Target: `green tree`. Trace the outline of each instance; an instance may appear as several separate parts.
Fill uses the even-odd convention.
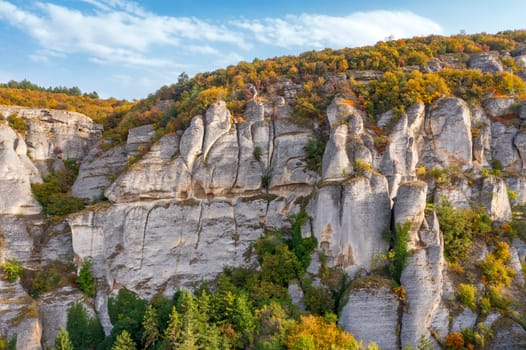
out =
[[[111,350],[136,350],[136,345],[129,333],[125,330],[123,330],[117,337],[115,342],[112,347]]]
[[[83,292],[86,297],[94,297],[96,293],[96,281],[92,274],[92,262],[90,259],[86,259],[83,263],[79,272],[79,276],[78,276],[76,281],[78,285],[80,290]]]
[[[176,306],[173,306],[169,318],[168,325],[164,333],[164,338],[166,342],[169,349],[176,349],[181,335],[181,325],[182,327],[181,321],[179,317],[179,313],[177,311]]]
[[[181,334],[179,342],[179,348],[187,350],[193,349],[197,349],[198,333],[198,314],[197,305],[194,297],[191,292],[187,291],[183,291],[180,298],[181,316],[182,314],[181,325]]]
[[[160,334],[158,326],[157,315],[155,310],[152,305],[148,305],[148,306],[144,315],[143,323],[142,323],[144,330],[143,334],[143,338],[144,348],[154,347],[160,338]]]
[[[55,344],[53,348],[52,346],[52,350],[74,350],[73,345],[70,339],[69,334],[67,330],[63,328],[61,328],[58,332],[55,339]]]
[[[68,310],[67,317],[67,325],[66,329],[69,335],[69,337],[75,350],[84,350],[95,349],[98,344],[102,342],[104,338],[104,334],[97,317],[89,317],[84,307],[81,303],[76,303]]]
[[[108,312],[112,323],[114,327],[111,336],[115,339],[118,334],[125,330],[130,334],[136,344],[141,344],[143,337],[143,328],[142,324],[148,304],[145,300],[140,298],[137,294],[125,289],[120,289],[116,298],[109,298],[108,305]]]
[[[232,320],[233,325],[235,330],[240,333],[240,337],[238,341],[238,345],[242,348],[248,348],[252,344],[257,324],[256,319],[251,309],[249,300],[245,293],[241,293],[235,300],[235,305]]]

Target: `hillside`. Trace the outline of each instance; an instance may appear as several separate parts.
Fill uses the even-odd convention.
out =
[[[61,96],[62,110],[50,109],[51,92],[0,88],[5,103],[19,106],[0,106],[0,221],[2,270],[0,311],[0,336],[21,350],[52,346],[61,327],[65,327],[76,348],[110,349],[114,345],[133,341],[139,348],[174,348],[325,349],[337,343],[341,348],[424,349],[520,348],[526,344],[525,266],[526,253],[526,31],[435,37],[380,42],[371,47],[305,53],[299,56],[257,60],[189,78],[181,74],[179,81],[132,105],[122,101],[101,100],[88,96]]]

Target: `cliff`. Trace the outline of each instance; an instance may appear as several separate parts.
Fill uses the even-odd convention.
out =
[[[307,272],[314,281],[323,287],[322,266],[350,276],[339,314],[339,325],[364,342],[376,341],[382,349],[396,349],[428,339],[436,349],[446,335],[483,324],[493,329],[492,347],[511,348],[526,343],[526,331],[515,324],[509,325],[506,313],[495,308],[482,312],[457,302],[459,283],[472,283],[482,297],[489,287],[476,269],[492,253],[500,240],[508,243],[510,258],[505,265],[514,271],[514,281],[505,287],[506,294],[515,297],[517,311],[524,312],[523,269],[526,253],[523,233],[505,236],[515,207],[526,202],[526,104],[515,97],[488,97],[474,103],[452,96],[442,96],[428,103],[415,102],[402,112],[385,111],[374,121],[351,99],[335,96],[326,110],[327,127],[298,123],[284,93],[269,94],[247,103],[243,116],[234,116],[223,100],[211,104],[203,115],[194,116],[186,129],[158,137],[150,124],[129,130],[126,144],[115,144],[101,137],[102,128],[80,113],[1,106],[0,112],[5,118],[15,115],[26,123],[27,130],[14,130],[7,121],[0,121],[0,207],[1,261],[17,258],[28,271],[45,270],[54,262],[81,264],[91,259],[98,284],[96,297],[85,305],[97,313],[106,332],[112,330],[107,308],[108,298],[124,287],[147,299],[160,294],[171,296],[176,288],[194,288],[204,281],[212,281],[228,266],[253,266],[254,258],[245,254],[266,231],[291,227],[289,216],[304,212],[309,216],[301,228],[303,237],[315,237],[318,243]],[[65,311],[83,296],[76,288],[65,286],[34,299],[20,280],[13,283],[1,281],[0,333],[10,337],[16,334],[19,349],[37,349],[51,345],[59,326],[65,326]],[[31,184],[41,182],[49,172],[63,168],[65,159],[80,161],[80,169],[71,193],[93,204],[66,217],[65,221],[46,220],[31,192]],[[469,238],[473,247],[461,262],[470,277],[460,274],[451,237],[441,225],[440,207],[472,211],[489,222],[497,237],[481,234]],[[406,230],[408,256],[397,277],[384,273],[401,230]],[[502,71],[498,56],[472,56],[471,68]],[[318,173],[306,148],[316,139],[327,139]],[[402,287],[392,289],[391,278]]]

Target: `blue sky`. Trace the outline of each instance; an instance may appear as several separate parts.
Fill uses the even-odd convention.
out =
[[[455,34],[463,30],[469,33],[484,32],[492,33],[508,29],[526,29],[526,0],[487,1],[483,0],[429,1],[417,0],[379,1],[327,0],[205,1],[187,0],[160,1],[96,0],[42,0],[36,1],[0,0],[0,41],[3,47],[0,56],[0,82],[26,79],[43,86],[78,86],[85,92],[96,91],[102,96],[132,99],[145,97],[163,85],[175,82],[182,71],[192,75],[198,72],[211,70],[239,62],[288,54],[297,54],[308,50],[368,45],[392,35],[396,38],[432,34]]]

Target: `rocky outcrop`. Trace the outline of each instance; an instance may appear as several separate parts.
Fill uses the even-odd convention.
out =
[[[0,197],[0,214],[23,215],[30,215],[37,214],[41,211],[40,206],[33,197],[31,191],[31,183],[41,181],[40,173],[27,156],[27,148],[24,139],[18,135],[10,128],[6,125],[0,122],[0,190],[2,194]]]
[[[494,73],[504,71],[503,66],[498,56],[498,52],[490,52],[486,53],[482,53],[473,55],[469,58],[468,66],[471,69],[476,69],[480,70],[484,73]]]
[[[111,141],[101,140],[91,150],[81,163],[78,176],[72,188],[72,194],[77,197],[92,201],[102,198],[107,187],[111,184],[114,177],[121,173],[125,166],[128,158],[128,154],[125,146],[119,146],[103,150],[107,147],[111,147]]]
[[[38,306],[39,316],[43,331],[41,343],[44,349],[51,347],[54,343],[57,332],[62,328],[66,328],[67,324],[67,311],[72,305],[83,300],[83,296],[81,292],[71,287],[65,287],[45,294],[40,297],[38,301]]]
[[[80,161],[101,136],[102,130],[101,126],[93,123],[91,119],[84,115],[79,113],[59,110],[37,109],[18,107],[0,107],[0,113],[5,117],[15,115],[24,119],[27,124],[28,130],[25,138],[30,158],[39,164],[43,161],[51,159],[69,159]]]
[[[284,83],[288,96],[248,101],[243,117],[233,117],[223,101],[212,104],[205,114],[195,116],[186,130],[156,138],[153,125],[130,129],[126,144],[114,146],[107,140],[98,140],[100,129],[84,117],[66,112],[15,109],[29,125],[27,136],[14,132],[5,121],[0,124],[0,187],[7,196],[0,197],[0,261],[16,258],[28,269],[43,268],[51,259],[78,264],[91,258],[94,273],[100,283],[92,306],[107,332],[112,329],[107,310],[108,296],[124,287],[148,298],[158,294],[171,295],[176,288],[188,288],[213,279],[227,266],[249,266],[255,261],[244,253],[268,229],[290,227],[289,216],[305,210],[309,217],[302,227],[302,235],[317,237],[317,253],[324,252],[328,266],[344,272],[353,280],[338,323],[362,341],[375,341],[384,349],[417,345],[422,336],[430,339],[433,331],[442,336],[475,322],[468,310],[460,315],[448,312],[448,301],[454,299],[453,289],[444,272],[444,245],[437,218],[429,202],[438,205],[443,197],[459,209],[483,204],[492,220],[506,222],[511,216],[508,188],[518,193],[515,203],[526,203],[526,183],[522,175],[526,145],[519,117],[509,123],[510,100],[490,98],[481,106],[472,106],[457,98],[440,98],[432,106],[416,103],[399,116],[391,111],[380,116],[376,125],[348,99],[335,98],[327,110],[330,132],[314,121],[314,128],[294,124],[293,109],[288,105],[299,85]],[[12,320],[27,310],[14,329],[22,335],[25,349],[42,338],[42,346],[50,345],[59,327],[64,325],[65,310],[82,297],[75,288],[66,287],[43,295],[36,306],[18,283],[1,284],[0,289],[21,304],[0,315],[0,334],[7,333]],[[61,164],[60,158],[82,160],[79,174],[71,193],[90,202],[109,199],[68,217],[68,224],[45,222],[31,194],[30,183],[41,181],[41,174]],[[392,245],[390,234],[398,234],[395,228],[408,224],[410,255],[400,281],[406,293],[400,288],[397,295],[386,282],[373,287],[358,284],[361,279],[376,279],[377,265]],[[319,174],[307,168],[305,148],[310,139],[329,135]],[[511,251],[513,267],[519,271],[526,249],[515,242]],[[289,290],[295,304],[303,308],[301,283],[290,283]],[[315,252],[309,272],[317,283],[321,260]],[[433,177],[433,167],[447,175],[443,182]],[[514,286],[524,285],[524,279],[516,278]],[[499,176],[500,160],[505,179]],[[9,309],[7,300],[0,307]]]
[[[381,286],[375,286],[375,288],[362,288],[352,289],[349,294],[347,303],[342,310],[339,325],[345,330],[353,334],[355,338],[367,343],[371,342],[375,342],[381,349],[390,350],[398,349],[398,324],[399,320],[398,311],[399,302],[398,297],[389,287]]]
[[[470,111],[468,105],[463,100],[456,98],[441,98],[431,108],[430,114],[425,121],[425,128],[427,135],[430,139],[425,145],[423,158],[425,163],[430,165],[435,164],[438,166],[446,168],[452,166],[457,166],[463,169],[469,169],[472,164],[472,153],[473,149],[472,144]]]
[[[423,103],[417,103],[408,109],[407,113],[403,114],[396,123],[389,135],[390,142],[387,147],[381,161],[380,168],[381,173],[387,177],[389,181],[391,197],[395,196],[401,182],[415,180],[415,168],[419,160],[418,146],[422,141],[422,128],[424,123],[425,111],[425,107]],[[391,115],[389,122],[393,119]]]
[[[18,282],[12,283],[1,280],[0,285],[0,334],[6,335],[9,340],[16,335],[17,349],[40,350],[42,345],[40,343],[42,331],[42,327],[38,317],[38,305],[24,290]]]
[[[415,181],[406,183],[399,187],[394,207],[394,221],[397,227],[402,227],[409,223],[409,237],[408,248],[411,249],[416,248],[420,240],[418,235],[423,221],[426,205],[427,183],[420,181]]]
[[[434,212],[426,214],[426,195],[427,185],[422,182],[409,182],[399,187],[394,208],[394,221],[399,229],[407,229],[409,236],[408,247],[412,252],[402,273],[400,281],[406,292],[406,299],[401,320],[400,342],[402,346],[418,344],[421,337],[430,339],[432,330],[434,329],[433,320],[437,318],[442,311],[440,307],[442,299],[444,259],[443,254],[443,241],[436,216]]]

